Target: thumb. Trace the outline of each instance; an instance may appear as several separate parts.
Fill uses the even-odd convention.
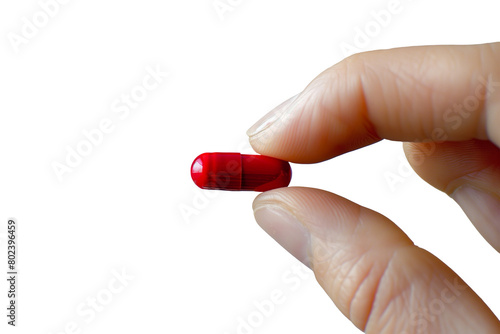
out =
[[[500,333],[500,322],[478,296],[448,267],[433,255],[415,245],[397,226],[384,216],[333,194],[321,190],[291,187],[272,190],[261,194],[255,200],[253,206],[256,219],[260,226],[286,249],[305,264],[312,268],[319,283],[342,312],[360,329],[368,333]]]

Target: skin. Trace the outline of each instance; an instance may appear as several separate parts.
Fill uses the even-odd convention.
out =
[[[401,141],[410,164],[425,181],[455,199],[478,230],[496,251],[500,251],[500,42],[482,45],[413,47],[363,53],[351,56],[321,73],[297,96],[283,103],[249,129],[250,143],[258,153],[297,163],[314,163],[326,160],[384,139]],[[264,192],[256,198],[253,205],[255,216],[259,225],[286,249],[314,271],[317,280],[336,305],[358,328],[367,333],[500,333],[500,322],[479,297],[447,266],[432,254],[418,247],[391,221],[380,214],[334,194],[318,189],[291,187]]]

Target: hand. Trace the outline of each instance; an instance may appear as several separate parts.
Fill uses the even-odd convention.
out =
[[[250,143],[258,153],[297,163],[311,163],[320,162],[384,139],[403,141],[405,154],[415,171],[428,183],[452,197],[462,208],[480,233],[496,250],[500,252],[500,42],[486,45],[414,47],[364,53],[352,56],[321,73],[297,96],[283,103],[249,129]],[[432,254],[418,247],[391,221],[380,214],[331,193],[315,189],[292,187],[264,192],[255,199],[253,206],[256,219],[260,226],[293,255],[313,270],[319,283],[342,312],[359,328],[368,333],[500,333],[500,322],[479,297],[448,267]],[[420,310],[442,300],[449,301],[433,322],[421,322],[416,316]],[[430,155],[425,146],[428,141],[435,142],[435,149]]]

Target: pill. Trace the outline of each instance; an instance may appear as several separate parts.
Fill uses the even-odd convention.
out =
[[[212,189],[238,191],[248,190],[249,191],[265,191],[277,188],[289,186],[291,178],[291,171],[290,164],[286,161],[266,156],[258,155],[248,155],[237,153],[203,153],[194,160],[191,167],[191,176],[195,184],[202,189]]]

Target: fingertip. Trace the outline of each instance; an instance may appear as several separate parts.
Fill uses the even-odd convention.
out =
[[[421,142],[443,138],[448,141],[460,141],[474,139],[490,139],[498,145],[500,138],[495,127],[500,119],[498,108],[500,97],[497,87],[500,74],[497,64],[500,47],[498,43],[489,45],[412,47],[362,53],[346,59],[328,69],[315,78],[295,100],[285,108],[281,108],[256,124],[249,132],[251,145],[259,153],[298,163],[313,163],[323,161],[384,139]]]
[[[281,117],[283,113],[285,113],[292,104],[299,94],[298,94],[286,100],[266,114],[247,130],[246,134],[251,138],[255,137],[259,134],[266,130],[271,126]]]

